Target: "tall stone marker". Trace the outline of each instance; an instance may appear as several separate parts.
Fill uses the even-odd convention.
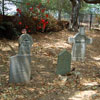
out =
[[[70,37],[68,38],[68,42],[73,44],[72,49],[72,60],[75,61],[83,61],[81,62],[85,61],[86,45],[89,44],[93,43],[92,42],[92,38],[88,38],[85,34],[85,28],[84,27],[80,27],[79,31],[74,37]]]
[[[10,72],[9,77],[10,75],[9,80],[9,82],[12,83],[28,83],[30,81],[31,73],[31,59],[30,50],[33,43],[32,37],[30,35],[26,34],[22,34],[19,39],[19,50],[17,55],[10,57]]]
[[[71,54],[65,50],[63,50],[58,56],[57,68],[56,73],[62,75],[64,75],[68,73],[69,71],[70,73],[71,65]]]
[[[32,37],[28,34],[22,34],[19,39],[19,47],[18,54],[27,55],[25,54],[30,54],[31,49],[33,42],[33,41]]]

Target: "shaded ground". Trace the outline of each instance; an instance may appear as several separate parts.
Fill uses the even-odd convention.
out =
[[[87,50],[86,59],[84,63],[78,62],[72,62],[71,66],[76,69],[70,75],[62,77],[62,78],[55,73],[56,69],[57,61],[57,57],[60,52],[64,49],[67,49],[70,53],[71,51],[71,45],[67,42],[68,36],[72,36],[76,33],[71,33],[65,30],[63,30],[63,31],[51,34],[52,32],[51,33],[47,35],[39,33],[38,35],[33,35],[34,43],[32,50],[32,56],[33,54],[32,61],[32,75],[31,82],[28,84],[10,84],[8,83],[9,77],[9,57],[17,53],[18,47],[17,41],[0,40],[0,100],[100,100],[100,43],[100,31],[95,31],[87,32],[87,36],[92,37],[93,39],[93,44],[87,46]],[[66,79],[67,76],[67,81],[64,81],[64,77]]]

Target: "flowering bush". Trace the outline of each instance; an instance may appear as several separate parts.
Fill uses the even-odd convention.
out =
[[[17,29],[21,31],[22,28],[26,28],[29,33],[43,32],[58,31],[62,30],[62,26],[59,24],[58,23],[58,22],[54,17],[49,14],[48,13],[47,9],[45,7],[42,3],[36,3],[38,4],[32,3],[26,3],[26,4],[16,9],[17,11]],[[47,3],[49,3],[49,0],[47,0]]]
[[[48,24],[49,24],[48,19],[49,16],[47,12],[46,13],[46,8],[44,7],[43,6],[41,3],[37,4],[34,8],[34,3],[32,6],[30,3],[26,3],[27,10],[25,11],[22,10],[24,9],[18,8],[16,9],[17,13],[18,18],[19,17],[18,21],[19,27],[24,28],[26,28],[28,31],[29,32],[31,33],[35,31],[35,32],[38,31],[44,32],[45,31]],[[49,3],[49,0],[46,1]]]

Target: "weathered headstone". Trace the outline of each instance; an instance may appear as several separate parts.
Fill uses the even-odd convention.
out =
[[[18,54],[27,55],[25,54],[30,54],[32,45],[33,43],[32,37],[28,34],[22,34],[19,39],[19,47]]]
[[[92,42],[92,38],[88,38],[85,34],[85,30],[84,27],[80,27],[80,29],[78,33],[73,37],[69,37],[68,40],[69,43],[73,43],[72,52],[72,60],[75,61],[84,61],[85,59],[86,46],[87,44],[91,44]]]
[[[64,75],[70,72],[71,66],[70,68],[71,64],[71,54],[65,50],[63,50],[58,56],[57,68],[56,73],[62,75]]]
[[[31,71],[31,59],[30,55],[25,55],[27,56],[21,55],[14,55],[16,56],[12,56],[10,59],[10,77],[9,82],[12,83],[26,83],[30,81]]]
[[[31,47],[33,43],[32,37],[30,35],[26,34],[22,34],[19,39],[19,50],[17,55],[10,57],[10,72],[9,77],[10,75],[9,80],[9,82],[12,83],[28,83],[30,81],[31,71],[31,57],[30,53]]]

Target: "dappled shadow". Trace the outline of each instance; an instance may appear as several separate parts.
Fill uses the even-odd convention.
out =
[[[78,90],[72,95],[67,98],[67,100],[96,100],[94,99],[99,100],[100,98],[100,93],[99,95],[100,91],[100,84],[99,84],[96,82],[90,82],[92,83],[87,83],[87,85],[81,85],[81,88]],[[88,84],[89,84],[89,85],[88,86]],[[95,85],[96,84],[98,85]]]
[[[3,98],[5,96],[2,94],[7,94],[7,98],[8,97],[11,99],[16,99],[21,100],[19,99],[26,100],[52,100],[90,100],[85,98],[91,98],[91,97],[99,92],[100,92],[100,84],[99,86],[100,80],[100,46],[99,33],[96,33],[94,32],[90,34],[91,33],[88,33],[89,37],[93,37],[94,41],[92,42],[94,43],[87,46],[86,55],[86,59],[84,63],[80,62],[72,62],[71,67],[74,68],[76,73],[80,73],[78,78],[76,75],[71,74],[71,76],[67,76],[68,79],[64,85],[61,85],[62,82],[56,74],[57,59],[58,55],[62,50],[66,48],[70,53],[72,45],[69,44],[67,40],[69,36],[73,36],[75,34],[70,34],[70,33],[66,31],[62,31],[58,33],[43,35],[44,34],[34,35],[33,34],[34,44],[32,48],[32,55],[31,74],[31,79],[29,83],[30,84],[10,84],[8,83],[9,77],[9,57],[13,56],[15,54],[11,51],[14,51],[8,46],[3,46],[3,44],[1,49],[0,47],[0,94]],[[18,45],[16,40],[14,43],[12,41],[8,41],[15,51],[17,52],[17,49]],[[91,82],[95,82],[97,84],[95,84]],[[94,85],[89,85],[90,83]]]

